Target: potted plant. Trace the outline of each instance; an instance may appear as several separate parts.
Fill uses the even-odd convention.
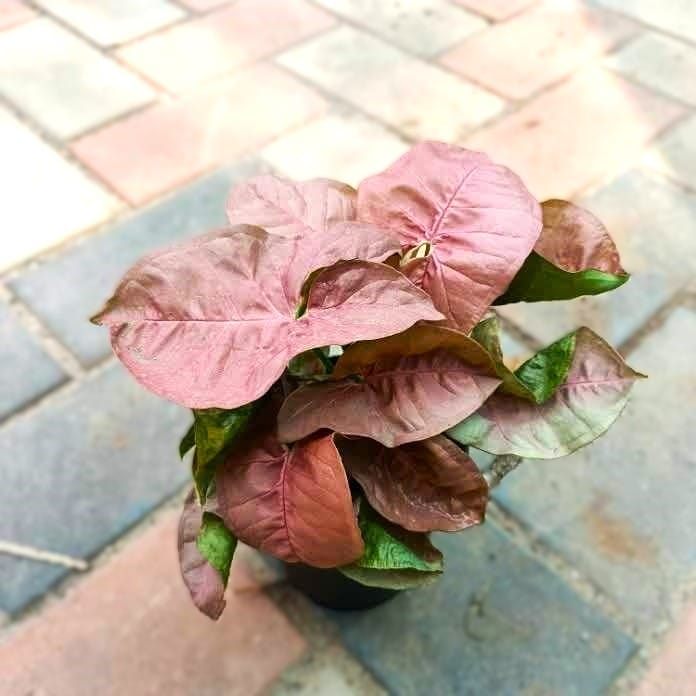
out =
[[[139,382],[156,394],[193,409],[194,423],[180,445],[181,455],[192,449],[193,490],[185,503],[178,535],[182,573],[197,607],[214,619],[224,610],[224,592],[237,539],[288,563],[290,579],[317,601],[340,608],[369,606],[398,591],[434,581],[443,571],[443,556],[428,539],[430,531],[458,532],[483,522],[490,489],[523,458],[546,459],[565,456],[602,435],[621,413],[637,374],[607,343],[588,328],[580,328],[543,349],[513,372],[503,360],[493,306],[507,303],[561,300],[613,290],[628,280],[608,231],[590,212],[563,200],[536,202],[517,175],[482,154],[436,142],[418,144],[385,171],[363,181],[356,191],[344,184],[323,179],[297,183],[262,175],[232,190],[227,204],[228,226],[148,256],[127,272],[110,301],[92,321],[109,326],[114,352]],[[481,473],[469,455],[470,447],[497,455],[491,468]]]

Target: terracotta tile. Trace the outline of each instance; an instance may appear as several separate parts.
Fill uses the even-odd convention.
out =
[[[67,596],[12,632],[0,646],[0,692],[4,694],[49,694],[53,696],[122,696],[126,694],[225,694],[229,696],[249,696],[260,693],[283,669],[298,659],[307,648],[303,639],[262,591],[252,588],[236,594],[229,592],[227,610],[216,624],[193,609],[179,574],[174,541],[178,514],[170,513],[71,590]],[[245,570],[239,563],[232,567],[247,589],[251,586]]]
[[[335,21],[330,15],[302,0],[280,3],[275,0],[241,0],[229,7],[133,43],[117,52],[121,59],[169,90],[178,92],[275,52],[331,26]]]
[[[696,604],[692,604],[686,611],[677,627],[669,634],[661,652],[637,690],[634,696],[692,696],[696,687]]]
[[[323,113],[325,102],[315,92],[272,66],[259,66],[235,75],[185,99],[157,105],[86,136],[74,143],[74,152],[80,159],[132,203],[139,204],[220,164],[254,150],[273,138]]]
[[[576,69],[636,32],[634,23],[617,15],[574,2],[566,3],[550,3],[536,7],[509,21],[497,25],[470,38],[441,58],[441,63],[512,99],[524,99],[544,87],[572,73]]]
[[[519,12],[533,4],[536,0],[454,0],[460,4],[492,20],[499,21],[507,18]]]
[[[18,0],[0,0],[0,30],[6,29],[10,27],[18,24],[34,17],[36,13],[28,7]]]
[[[466,146],[487,152],[495,159],[515,170],[539,199],[555,197],[568,198],[604,175],[627,169],[648,141],[682,113],[682,109],[670,101],[597,68],[589,68],[570,80],[543,94],[519,110],[488,128],[478,132],[465,141]]]

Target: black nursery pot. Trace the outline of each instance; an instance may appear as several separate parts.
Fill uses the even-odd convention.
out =
[[[400,590],[395,590],[366,586],[352,580],[335,569],[321,569],[301,564],[289,564],[285,565],[289,584],[320,606],[339,611],[362,610],[375,607],[393,598],[398,594]]]

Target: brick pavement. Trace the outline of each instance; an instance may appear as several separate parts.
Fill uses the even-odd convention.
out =
[[[72,0],[0,0],[0,184],[4,212],[0,236],[0,538],[89,561],[88,572],[0,554],[0,694],[219,693],[327,694],[627,694],[679,696],[696,693],[696,556],[693,542],[696,434],[691,423],[696,397],[693,369],[696,312],[696,10],[685,0]],[[580,199],[608,223],[635,278],[611,297],[571,301],[563,307],[515,306],[503,310],[510,350],[523,353],[583,322],[618,344],[651,379],[639,387],[619,426],[596,447],[560,462],[526,464],[501,487],[487,527],[444,540],[451,571],[441,583],[362,616],[338,616],[311,607],[250,551],[239,555],[226,618],[216,627],[190,610],[174,565],[172,500],[176,502],[187,476],[174,451],[187,415],[144,392],[113,362],[103,333],[85,323],[126,267],[145,251],[222,223],[224,194],[233,182],[266,170],[301,178],[328,176],[356,183],[425,136],[478,147],[519,171],[537,196]]]

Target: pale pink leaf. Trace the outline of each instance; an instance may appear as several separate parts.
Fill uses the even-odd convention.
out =
[[[284,282],[291,295],[297,295],[311,270],[330,265],[339,260],[359,259],[380,262],[400,250],[400,244],[396,236],[365,222],[356,222],[356,191],[346,184],[324,179],[296,183],[269,175],[260,175],[234,188],[227,202],[227,213],[230,224],[248,224],[262,227],[270,234],[293,240],[293,260],[285,270]]]
[[[542,228],[541,208],[519,178],[507,168],[495,164],[484,154],[436,142],[424,142],[415,146],[381,174],[370,177],[361,183],[358,190],[358,218],[394,232],[398,235],[404,248],[414,248],[426,242],[430,248],[429,256],[409,262],[404,269],[411,279],[430,294],[436,306],[454,327],[467,332],[478,322],[494,299],[502,294],[533,248]]]
[[[291,357],[312,348],[398,333],[420,319],[441,319],[428,297],[393,268],[364,261],[343,262],[318,273],[310,293],[305,314],[299,319],[294,318],[300,302],[301,283],[292,289],[286,281],[291,268],[296,275],[298,258],[308,263],[306,250],[299,253],[297,240],[271,235],[258,227],[242,226],[221,230],[149,256],[126,273],[114,296],[94,321],[110,326],[113,350],[139,382],[157,394],[191,408],[221,407],[234,409],[261,396],[277,380]],[[330,259],[318,249],[319,265],[340,259],[340,246],[334,246]],[[301,273],[308,275],[314,268],[308,264]]]
[[[217,512],[231,531],[242,541],[287,562],[299,562],[318,567],[333,567],[353,562],[362,555],[363,545],[352,502],[345,470],[331,433],[299,442],[291,449],[279,443],[274,433],[267,431],[250,440],[244,449],[233,452],[228,460],[218,471],[216,479]]]
[[[358,481],[371,505],[384,517],[407,530],[419,532],[442,531],[449,532],[462,530],[483,522],[488,498],[488,485],[476,465],[462,449],[446,437],[439,436],[389,449],[367,439],[340,438],[339,447],[349,474]]]

